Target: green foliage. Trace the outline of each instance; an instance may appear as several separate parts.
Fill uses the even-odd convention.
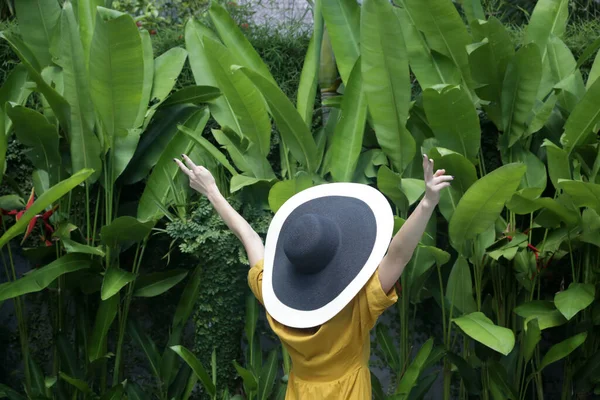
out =
[[[240,344],[243,332],[245,301],[248,292],[247,279],[248,261],[244,250],[238,239],[227,227],[206,198],[202,197],[197,207],[186,220],[176,220],[168,224],[166,229],[168,234],[179,243],[179,248],[183,253],[191,255],[202,267],[200,289],[200,294],[194,316],[196,326],[194,351],[204,365],[210,365],[210,354],[216,348],[218,381],[221,387],[235,389],[236,373],[231,360],[241,360]],[[230,201],[233,207],[240,212],[261,236],[266,234],[271,218],[270,213],[256,208],[233,197]]]

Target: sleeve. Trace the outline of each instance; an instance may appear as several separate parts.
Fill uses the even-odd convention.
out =
[[[263,304],[262,291],[263,267],[263,259],[251,267],[248,273],[248,283],[251,290],[254,295],[261,304]]]
[[[359,302],[361,309],[361,323],[366,330],[368,331],[372,329],[380,315],[388,308],[397,302],[398,298],[395,288],[393,288],[386,294],[383,289],[379,277],[378,269],[370,279],[360,293],[360,298]]]

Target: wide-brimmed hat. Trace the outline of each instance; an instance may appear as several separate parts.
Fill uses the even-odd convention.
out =
[[[309,188],[291,197],[276,213],[270,225],[266,239],[262,294],[267,312],[277,321],[290,327],[307,328],[323,324],[339,313],[358,293],[372,276],[387,251],[393,231],[393,215],[389,202],[379,191],[367,185],[350,183],[332,183]]]

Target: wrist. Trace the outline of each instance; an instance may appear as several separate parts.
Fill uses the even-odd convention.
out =
[[[437,205],[437,202],[433,201],[426,196],[421,200],[420,204],[423,209],[427,211],[433,211]]]
[[[205,195],[207,198],[211,203],[215,200],[222,196],[217,186],[216,185],[212,185],[212,186],[208,188]]]

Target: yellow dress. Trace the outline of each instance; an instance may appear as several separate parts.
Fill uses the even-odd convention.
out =
[[[360,400],[371,399],[371,380],[368,364],[370,356],[370,331],[383,311],[398,300],[394,289],[385,295],[376,272],[364,287],[346,307],[333,318],[324,324],[313,334],[285,326],[277,322],[267,313],[269,324],[285,346],[292,360],[292,370],[289,377],[286,400]],[[251,268],[248,275],[249,287],[262,305],[262,288],[263,262],[261,261]]]

